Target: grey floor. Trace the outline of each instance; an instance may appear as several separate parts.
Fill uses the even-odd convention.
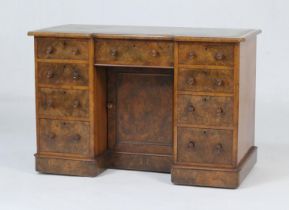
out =
[[[243,209],[289,209],[289,112],[287,107],[275,107],[269,103],[257,104],[256,123],[256,143],[258,147],[258,163],[239,189],[235,190],[217,189],[197,187],[177,186],[171,183],[169,174],[143,172],[119,170],[107,170],[98,177],[92,178],[75,177],[39,174],[34,170],[35,134],[34,98],[20,98],[0,100],[0,210],[18,210],[22,209],[33,210],[44,210],[49,209],[53,210],[106,209],[146,210],[151,209],[164,210],[175,209],[223,209]]]

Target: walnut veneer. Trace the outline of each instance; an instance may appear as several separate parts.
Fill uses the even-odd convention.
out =
[[[36,170],[45,173],[84,176],[95,176],[107,168],[114,168],[164,172],[171,172],[172,182],[176,184],[232,188],[238,187],[255,163],[257,151],[254,145],[255,78],[256,58],[256,35],[261,31],[240,29],[216,29],[152,27],[65,25],[29,32],[35,39],[35,67],[36,89],[37,137]]]

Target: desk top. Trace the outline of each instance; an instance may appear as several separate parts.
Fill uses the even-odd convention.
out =
[[[254,36],[261,32],[260,30],[248,29],[237,29],[203,28],[168,27],[144,26],[124,26],[102,25],[80,25],[71,24],[67,25],[64,25],[41,29],[41,30],[32,31],[28,32],[28,35],[37,36],[41,36],[50,37],[54,36],[59,37],[69,37],[86,38],[90,37],[105,38],[138,39],[155,39],[166,40],[189,41],[207,41],[230,42],[239,42],[244,41],[250,37]]]

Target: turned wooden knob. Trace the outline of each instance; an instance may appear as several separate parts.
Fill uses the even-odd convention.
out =
[[[208,97],[204,96],[202,99],[203,102],[207,102],[209,100]]]
[[[113,104],[112,103],[108,103],[107,106],[108,109],[112,109],[113,108]]]
[[[196,57],[196,53],[193,51],[189,52],[188,55],[189,59],[192,59]]]
[[[110,53],[112,57],[116,57],[118,55],[118,51],[115,49],[111,49]]]
[[[66,46],[66,41],[62,40],[61,42],[60,40],[60,44],[62,48],[65,48]]]
[[[51,132],[52,133],[48,133],[47,136],[48,140],[54,140],[56,136],[55,134]]]
[[[46,54],[48,55],[52,54],[54,50],[52,46],[48,46],[46,50]]]
[[[219,154],[222,152],[223,152],[223,145],[220,143],[216,145],[215,148],[216,153]]]
[[[225,57],[223,53],[221,52],[217,52],[215,55],[215,59],[221,61],[219,60],[223,60]]]
[[[80,107],[80,101],[79,100],[75,100],[73,103],[73,108],[77,108]]]
[[[187,79],[187,84],[190,85],[194,85],[195,83],[195,78],[193,77],[191,77]]]
[[[189,113],[190,112],[194,112],[195,111],[195,107],[193,105],[189,105],[187,109]]]
[[[223,81],[222,79],[217,79],[216,78],[215,83],[217,86],[222,86],[224,82]]]
[[[151,54],[153,57],[157,57],[158,55],[158,51],[157,50],[153,50],[152,49]]]
[[[54,76],[54,72],[50,70],[48,70],[46,74],[46,78],[49,79],[53,78]]]
[[[75,49],[73,49],[72,52],[73,55],[76,55],[80,54],[80,50],[77,48]]]
[[[217,114],[223,114],[224,112],[222,108],[220,107],[218,107],[217,110]]]
[[[49,99],[49,101],[48,99],[46,103],[47,107],[52,108],[53,106],[53,101]]]
[[[81,138],[82,137],[78,134],[75,134],[71,136],[70,140],[74,142],[79,142]]]
[[[73,70],[72,75],[73,80],[78,80],[80,77],[78,70]]]
[[[194,141],[190,141],[187,146],[187,147],[191,149],[195,149],[195,145],[196,146]]]

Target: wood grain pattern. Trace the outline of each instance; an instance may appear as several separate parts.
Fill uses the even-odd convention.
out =
[[[256,147],[252,147],[237,168],[233,169],[215,168],[193,167],[177,166],[173,166],[171,173],[172,182],[175,184],[184,185],[188,185],[203,186],[223,188],[233,188],[231,189],[237,188],[244,179],[248,174],[253,167],[256,162],[257,158],[257,151]]]
[[[104,160],[100,158],[96,158],[91,160],[83,160],[75,159],[61,158],[53,156],[44,156],[36,155],[36,169],[38,172],[52,174],[57,174],[77,176],[84,176],[93,177],[97,175],[102,172],[105,168],[106,164]]]
[[[254,146],[255,132],[255,93],[256,71],[256,38],[252,38],[243,44],[240,45],[240,62],[239,75],[240,73],[239,80],[239,101],[238,124],[238,144],[236,144],[238,148],[237,161],[239,163],[250,148]]]
[[[110,162],[109,166],[112,168],[120,169],[137,170],[145,171],[160,172],[164,172],[169,173],[171,169],[172,161],[172,156],[170,155],[152,155],[137,153],[138,154],[132,153],[119,153],[113,152],[115,153],[112,153],[109,160]]]
[[[88,84],[88,65],[82,64],[77,64],[55,63],[44,63],[40,62],[38,66],[38,80],[40,85],[61,85],[82,86],[87,86]]]
[[[133,64],[133,65],[156,66],[173,66],[173,45],[171,42],[161,41],[153,41],[119,40],[104,39],[100,39],[95,41],[95,60],[96,64],[111,64],[128,65]]]
[[[118,112],[117,120],[117,137],[119,142],[130,142],[132,141],[141,143],[142,142],[170,145],[172,144],[172,137],[170,132],[172,124],[171,115],[166,114],[172,112],[172,89],[171,87],[172,79],[171,75],[167,74],[162,75],[160,74],[151,74],[142,73],[138,74],[128,73],[121,73],[117,75],[118,79],[117,94],[117,114]]]
[[[233,75],[233,71],[232,69],[228,70],[227,69],[223,70],[209,69],[194,69],[180,68],[179,71],[179,79],[178,90],[183,91],[192,91],[211,92],[232,93],[233,91],[233,84],[234,80]]]
[[[231,126],[233,122],[233,97],[207,96],[201,96],[183,95],[179,95],[178,98],[177,107],[178,123],[181,123],[197,125],[218,126]]]
[[[89,53],[90,51],[89,61],[90,69],[89,67],[90,79],[89,85],[90,87],[90,120],[92,126],[94,126],[94,129],[91,134],[91,140],[92,146],[94,150],[94,156],[102,156],[106,153],[107,149],[107,78],[105,69],[101,67],[94,67],[94,39],[90,39],[89,46]]]
[[[88,44],[87,40],[83,39],[84,40],[74,39],[63,39],[57,38],[59,39],[51,38],[38,38],[37,52],[37,56],[38,58],[47,59],[62,59],[83,60],[87,60],[88,58]]]
[[[167,113],[172,113],[172,72],[167,70],[153,69],[143,69],[107,68],[108,74],[108,131],[109,149],[114,152],[146,153],[151,155],[158,154],[163,154],[172,155],[172,115]]]
[[[187,163],[202,163],[223,164],[232,165],[232,156],[233,132],[230,130],[218,130],[210,129],[188,128],[178,128],[178,153],[177,151],[178,157],[178,162]]]
[[[177,107],[178,109],[177,102],[178,91],[179,79],[179,68],[178,59],[179,51],[178,53],[179,48],[179,44],[178,42],[174,42],[174,80],[173,103],[173,128],[172,132],[173,136],[173,160],[175,164],[177,161],[177,151],[178,147],[177,146],[178,142],[177,133],[177,127],[178,129],[177,122],[178,118],[177,113]]]
[[[88,118],[89,113],[88,96],[88,92],[85,90],[64,90],[58,89],[40,88],[38,94],[39,114],[43,116],[58,117],[69,117]]]
[[[180,43],[179,46],[179,63],[181,64],[192,65],[210,65],[225,66],[229,66],[233,65],[233,61],[234,51],[233,44],[229,44],[209,43],[202,43],[196,42],[198,43],[185,42],[187,43]]]
[[[54,120],[40,119],[39,123],[40,129],[39,136],[40,141],[40,145],[39,152],[48,152],[65,153],[76,154],[85,156],[89,154],[89,122],[62,121]]]

